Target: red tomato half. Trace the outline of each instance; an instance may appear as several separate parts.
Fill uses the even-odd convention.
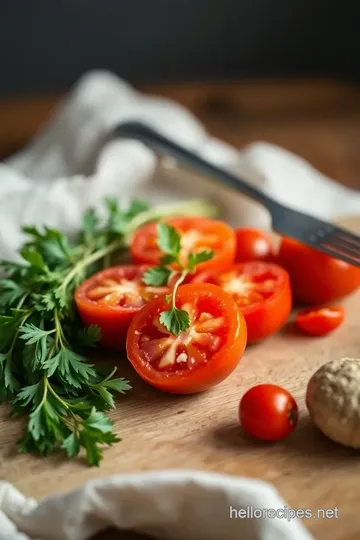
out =
[[[266,441],[275,441],[283,439],[291,433],[295,428],[298,418],[298,408],[296,402],[289,392],[278,386],[270,384],[262,384],[254,387],[247,391],[241,400],[239,406],[239,421],[245,431],[254,437]]]
[[[325,307],[316,309],[316,308],[304,310],[298,313],[295,320],[295,324],[304,332],[310,335],[319,336],[323,336],[335,330],[344,321],[345,313],[343,307]]]
[[[278,264],[287,269],[290,275],[293,294],[295,300],[302,304],[317,305],[333,302],[349,294],[358,288],[360,284],[360,269],[345,262],[322,253],[292,239],[287,238],[283,238],[281,242],[280,248],[277,259]]]
[[[248,343],[254,343],[271,335],[280,329],[286,321],[290,313],[292,306],[290,283],[288,273],[278,265],[264,262],[248,262],[234,265],[228,270],[221,272],[203,272],[194,277],[193,282],[214,283],[233,296],[247,323]]]
[[[126,334],[130,323],[135,314],[149,301],[169,291],[168,287],[154,287],[145,285],[142,280],[144,273],[151,267],[147,266],[124,265],[109,268],[99,272],[92,276],[78,287],[75,294],[75,300],[81,319],[86,327],[95,324],[101,328],[102,334],[101,343],[105,346],[117,349],[124,348],[126,340]]]
[[[210,284],[192,284],[179,287],[176,298],[177,307],[189,312],[191,327],[176,336],[170,333],[159,321],[160,313],[169,309],[169,304],[166,304],[164,298],[154,300],[145,306],[134,318],[129,329],[127,339],[127,350],[128,358],[139,375],[152,386],[167,392],[181,394],[189,394],[203,391],[221,382],[235,369],[243,354],[246,344],[246,324],[233,299],[218,287]]]
[[[237,242],[237,248],[235,260],[236,263],[258,260],[269,260],[273,255],[273,249],[270,237],[263,231],[253,228],[240,228],[235,230]]]
[[[230,266],[234,261],[236,246],[236,240],[234,231],[227,225],[223,222],[211,219],[198,217],[183,217],[165,220],[167,224],[173,226],[181,235],[181,250],[180,259],[186,264],[189,252],[198,252],[208,248],[215,251],[213,258],[198,265],[197,270],[212,269],[221,269]],[[132,240],[131,247],[131,254],[134,262],[158,265],[163,254],[157,244],[156,223],[150,223],[139,229],[135,234]]]

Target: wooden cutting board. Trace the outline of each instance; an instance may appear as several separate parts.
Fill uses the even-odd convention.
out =
[[[15,443],[21,431],[21,421],[8,420],[6,407],[0,408],[1,435],[0,440],[0,478],[8,480],[27,495],[40,498],[53,493],[71,489],[88,479],[118,473],[167,468],[195,468],[263,479],[273,484],[288,504],[295,508],[318,510],[338,508],[338,519],[304,519],[304,524],[318,539],[335,540],[354,540],[359,538],[360,528],[358,501],[360,466],[360,453],[340,446],[325,438],[310,421],[304,403],[306,385],[312,373],[325,362],[345,356],[360,357],[360,334],[359,327],[360,291],[343,301],[347,315],[345,324],[327,338],[308,338],[295,333],[290,324],[278,334],[262,343],[248,348],[236,371],[223,383],[207,393],[189,397],[170,396],[159,392],[146,385],[133,371],[123,356],[111,357],[119,366],[119,375],[127,377],[133,386],[133,391],[119,401],[117,409],[112,414],[117,430],[124,440],[106,451],[103,463],[99,469],[87,468],[81,460],[67,461],[58,456],[45,459],[15,453]],[[237,410],[239,399],[247,389],[255,384],[267,382],[282,385],[294,394],[301,412],[298,428],[288,439],[275,445],[255,442],[244,435],[237,422]],[[353,219],[351,227],[360,230],[360,219]]]

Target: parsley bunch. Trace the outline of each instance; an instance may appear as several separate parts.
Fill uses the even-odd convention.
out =
[[[185,310],[177,308],[176,303],[176,295],[178,288],[188,275],[194,273],[198,264],[210,260],[215,253],[211,250],[207,249],[197,252],[189,252],[185,265],[180,261],[181,243],[181,236],[174,227],[161,222],[157,224],[157,244],[164,254],[160,265],[149,270],[144,275],[143,280],[147,285],[160,286],[169,284],[172,277],[178,275],[172,290],[171,297],[167,296],[167,303],[171,303],[171,307],[160,314],[160,321],[173,335],[178,335],[183,331],[190,327],[190,320],[189,313]],[[180,272],[174,270],[174,264],[180,268]]]
[[[91,274],[111,264],[114,256],[127,248],[133,230],[145,223],[167,215],[185,214],[213,215],[213,208],[200,200],[154,208],[141,201],[135,201],[125,210],[120,209],[116,200],[108,199],[106,203],[107,217],[103,220],[91,209],[83,217],[81,230],[75,239],[70,240],[59,231],[49,228],[23,227],[28,240],[20,252],[22,262],[1,262],[0,266],[7,276],[0,281],[0,400],[10,402],[13,414],[28,414],[28,422],[19,446],[21,452],[36,451],[45,456],[62,447],[69,458],[76,456],[84,447],[88,465],[100,465],[103,445],[111,445],[120,440],[114,432],[112,422],[104,413],[114,407],[114,393],[124,393],[131,388],[124,378],[113,378],[116,368],[107,372],[88,362],[84,350],[97,344],[100,338],[100,329],[95,326],[84,329],[74,308],[73,294],[76,287]]]

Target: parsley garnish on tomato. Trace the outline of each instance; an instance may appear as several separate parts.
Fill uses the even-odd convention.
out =
[[[199,265],[212,260],[216,253],[206,247],[194,252],[187,252],[184,258],[182,235],[173,227],[163,222],[156,225],[157,235],[156,243],[160,251],[160,265],[147,271],[143,280],[148,284],[171,285],[171,293],[149,303],[134,317],[129,329],[127,339],[127,351],[129,359],[140,376],[157,388],[174,393],[192,393],[202,391],[220,382],[232,372],[240,360],[246,345],[246,324],[234,301],[230,295],[213,285],[181,285],[188,275],[194,273]]]

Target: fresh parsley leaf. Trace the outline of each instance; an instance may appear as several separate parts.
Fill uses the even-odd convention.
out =
[[[84,347],[93,347],[100,341],[101,337],[102,334],[101,329],[98,325],[90,325],[89,327],[81,329],[78,334],[80,342]]]
[[[181,237],[175,228],[164,223],[157,223],[157,243],[160,249],[166,254],[170,255],[176,259],[178,258],[180,252],[181,242]]]
[[[23,233],[33,237],[37,238],[41,237],[41,234],[38,228],[34,226],[23,226],[21,230],[22,230]]]
[[[118,392],[123,394],[128,391],[132,388],[127,380],[123,378],[117,378],[115,379],[111,379],[102,383],[103,386],[114,391]]]
[[[175,257],[172,255],[167,254],[163,256],[162,256],[160,260],[160,264],[163,266],[169,265],[177,262],[177,257]]]
[[[63,382],[74,388],[81,388],[82,384],[96,377],[96,372],[94,369],[94,365],[87,363],[85,358],[65,347],[62,347],[56,355],[46,360],[43,366],[47,371],[47,375],[50,377],[57,371],[59,376]]]
[[[28,323],[23,326],[20,330],[20,339],[23,339],[27,345],[30,345],[38,342],[44,338],[55,332],[55,329],[47,331],[37,327],[33,323]]]
[[[19,403],[23,407],[29,405],[33,400],[34,402],[40,390],[40,385],[39,381],[38,383],[28,386],[23,387],[18,393],[14,401],[15,403]]]
[[[45,260],[51,267],[55,264],[59,264],[64,263],[65,260],[71,258],[71,249],[68,241],[66,237],[58,231],[54,229],[49,228],[45,228],[45,231],[38,246]]]
[[[207,249],[204,250],[197,253],[195,253],[191,252],[188,257],[188,268],[190,272],[193,272],[198,264],[205,262],[213,258],[214,254],[214,251]]]
[[[26,290],[18,283],[12,280],[8,279],[0,280],[0,306],[11,306],[18,303],[22,297],[26,294]]]
[[[162,266],[152,268],[145,272],[142,281],[147,285],[155,286],[156,287],[166,285],[168,281],[171,274],[171,270],[163,266]]]
[[[88,209],[84,214],[82,218],[82,228],[84,232],[85,233],[91,235],[96,231],[99,225],[99,219],[94,209]]]
[[[80,441],[78,436],[73,432],[65,439],[64,440],[61,446],[66,452],[68,458],[72,458],[78,455],[80,451]]]
[[[102,433],[108,433],[112,431],[113,426],[113,422],[106,416],[102,412],[98,411],[93,407],[89,416],[84,423],[84,429],[96,430]]]
[[[179,335],[183,331],[190,327],[190,319],[188,311],[178,309],[173,307],[166,311],[163,311],[160,315],[160,321],[171,333],[175,335]]]
[[[41,255],[36,251],[32,249],[27,248],[23,248],[20,253],[23,258],[24,259],[28,262],[29,262],[31,266],[38,270],[43,272],[47,272],[49,270],[48,269]]]
[[[144,212],[148,210],[149,210],[149,204],[142,200],[141,200],[136,199],[131,202],[126,214],[129,220]]]
[[[94,387],[94,391],[98,393],[100,397],[105,403],[105,404],[111,408],[115,408],[115,404],[114,399],[111,393],[103,386],[99,385],[99,386]]]
[[[30,414],[29,419],[28,430],[31,435],[35,441],[38,441],[43,434],[44,436],[45,430],[45,425],[44,423],[42,407],[40,407]]]
[[[100,462],[103,457],[103,453],[101,448],[98,444],[98,441],[93,437],[91,433],[89,433],[85,432],[81,432],[80,437],[81,445],[85,448],[87,460],[90,466],[99,466]]]

